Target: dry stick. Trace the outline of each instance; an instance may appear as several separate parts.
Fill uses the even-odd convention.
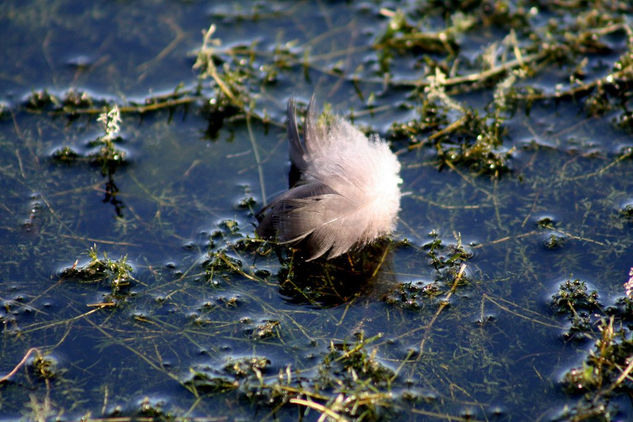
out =
[[[624,370],[616,380],[607,390],[607,392],[611,392],[612,391],[616,388],[627,378],[632,379],[628,376],[633,370],[633,359],[631,359],[631,360],[627,366]]]
[[[24,364],[28,359],[30,355],[33,351],[37,352],[40,357],[41,355],[40,349],[36,347],[31,347],[27,352],[23,358],[13,370],[9,373],[0,379],[0,384],[6,381],[18,371],[20,367],[24,365]],[[50,348],[53,349],[57,348],[62,342],[64,342],[70,332],[70,325],[64,334],[58,342]],[[44,346],[45,348],[49,348],[49,346]]]
[[[348,419],[343,416],[324,406],[319,403],[311,401],[295,398],[290,399],[290,403],[295,404],[301,405],[316,410],[329,417],[337,421],[347,421]]]
[[[409,362],[409,360],[413,355],[415,353],[414,350],[409,350],[406,357],[403,359],[398,367],[394,372],[392,377],[389,380],[389,385],[399,376],[400,372],[405,365]]]
[[[595,244],[601,246],[605,246],[605,243],[600,241],[589,238],[584,237],[582,236],[578,236],[564,230],[558,229],[553,229],[553,230],[562,234],[574,240],[577,240]]]
[[[144,105],[131,105],[118,107],[121,113],[137,113],[141,114],[166,108],[171,108],[180,105],[193,103],[203,98],[202,96],[194,95],[181,98]],[[103,114],[105,107],[99,107],[71,109],[66,107],[50,112],[49,115],[86,115]],[[27,109],[27,111],[37,114],[41,111],[32,109]]]
[[[535,212],[538,201],[542,192],[541,190],[537,190],[535,193],[531,208],[530,209],[526,215],[523,221],[522,220],[521,228],[524,228],[527,223],[534,212]]]
[[[462,264],[450,290],[444,299],[441,303],[438,309],[427,326],[419,347],[418,361],[421,359],[424,346],[426,342],[430,335],[431,330],[435,322],[445,307],[449,304],[448,302],[454,292],[456,291],[458,283],[460,282],[463,277],[466,268],[466,264]]]
[[[601,390],[597,395],[608,394],[618,387],[622,382],[626,379],[632,380],[630,374],[633,370],[633,359],[631,359],[627,366],[613,383],[607,388],[602,392]],[[613,332],[613,324],[614,318],[612,315],[609,320],[609,324],[608,328]]]
[[[378,273],[384,264],[388,255],[391,251],[391,247],[389,245],[383,252],[382,256],[381,256],[378,264],[374,270],[371,275],[371,279],[373,279]]]
[[[263,279],[251,274],[247,273],[237,266],[232,262],[230,260],[224,252],[220,252],[217,256],[232,270],[236,272],[242,276],[252,281],[265,284],[273,287],[276,284],[267,282]]]
[[[582,85],[577,86],[568,90],[557,92],[553,94],[542,93],[536,94],[530,94],[523,96],[519,95],[517,98],[528,101],[555,98],[570,97],[593,89],[599,86],[613,84],[617,79],[624,78],[630,78],[633,71],[630,66],[622,70],[608,74],[603,77]]]
[[[172,108],[181,105],[191,104],[206,98],[201,95],[193,95],[188,92],[184,92],[187,96],[180,98],[162,101],[146,105],[130,105],[118,107],[121,113],[136,113],[141,114],[149,112]],[[228,89],[215,70],[212,75],[222,91],[231,101],[234,106],[263,122],[280,127],[285,127],[282,123],[270,120],[267,116],[252,111],[246,111],[243,103],[236,99],[234,96]],[[71,109],[64,106],[64,108],[50,112],[49,115],[91,115],[103,113],[105,107],[99,107]],[[26,110],[32,113],[41,114],[41,110],[31,109]]]
[[[444,83],[445,86],[455,85],[478,82],[491,78],[516,67],[525,65],[525,63],[536,61],[547,57],[547,52],[542,52],[528,55],[524,57],[518,58],[482,72],[447,79]]]
[[[329,397],[315,392],[307,391],[302,389],[284,385],[276,385],[275,387],[287,392],[297,394],[303,395],[320,400],[324,400],[324,401],[329,399]]]
[[[351,306],[353,300],[347,303],[346,302],[345,308],[339,320],[336,324],[336,326],[341,326],[343,323]]]
[[[472,247],[472,249],[476,249],[501,243],[512,240],[516,240],[527,237],[539,234],[542,232],[535,230],[529,232],[514,236],[507,236],[488,242],[479,244]]]
[[[484,71],[445,79],[443,86],[452,86],[471,83],[481,82],[506,72],[514,68],[524,66],[527,64],[541,60],[547,57],[548,53],[547,51],[535,53],[520,57]],[[425,87],[429,85],[429,81],[425,79],[422,80],[404,81],[397,81],[389,80],[388,84],[392,86],[402,86]],[[330,75],[339,77],[342,76],[324,69],[320,69],[311,63],[311,67]],[[210,72],[210,75],[217,81],[216,77],[219,79],[216,72]],[[340,55],[347,55],[347,51],[343,50]],[[319,56],[313,56],[313,59],[321,57]]]
[[[442,129],[434,133],[428,137],[425,141],[419,142],[408,147],[409,150],[417,149],[425,145],[427,141],[431,141],[439,137],[452,132],[463,125],[467,120],[465,115],[459,119]]]
[[[22,359],[14,368],[14,369],[0,379],[0,384],[8,380],[25,364],[31,354],[36,350],[39,354],[39,349],[35,347],[29,349]]]
[[[365,339],[360,342],[354,347],[343,354],[334,360],[336,362],[340,361],[344,359],[348,358],[354,353],[360,350],[368,344],[372,343],[374,340],[379,339],[383,337],[383,336],[382,332],[370,338],[366,339]]]
[[[484,71],[450,78],[448,78],[443,82],[442,86],[450,86],[484,81],[517,67],[546,58],[548,53],[545,51],[532,54],[506,62],[500,65]],[[416,80],[414,81],[390,81],[389,84],[396,86],[407,86],[424,87],[429,85],[429,81],[425,80]]]

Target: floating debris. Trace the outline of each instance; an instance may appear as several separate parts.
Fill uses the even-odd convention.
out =
[[[290,100],[287,107],[290,157],[293,166],[300,174],[298,183],[276,198],[258,213],[258,235],[267,238],[276,238],[282,243],[302,246],[306,251],[307,260],[313,260],[324,255],[329,259],[339,256],[356,246],[363,246],[393,231],[400,206],[400,163],[385,141],[374,135],[368,138],[346,121],[335,116],[316,120],[314,97],[309,104],[305,123],[303,143],[298,133],[294,100]]]

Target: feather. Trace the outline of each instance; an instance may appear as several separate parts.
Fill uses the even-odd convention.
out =
[[[257,214],[258,221],[257,234],[265,238],[277,238],[280,243],[296,245],[300,244],[307,249],[308,261],[324,256],[330,259],[341,255],[354,247],[361,247],[393,231],[400,206],[400,163],[385,141],[374,135],[368,138],[344,119],[336,117],[319,121],[315,112],[315,102],[313,96],[308,107],[305,120],[303,142],[299,136],[294,101],[290,100],[287,107],[288,121],[289,156],[292,164],[300,173],[299,181],[287,191],[277,197]]]

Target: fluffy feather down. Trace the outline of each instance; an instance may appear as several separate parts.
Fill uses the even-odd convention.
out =
[[[288,122],[289,153],[292,165],[298,169],[301,174],[298,184],[276,198],[258,213],[259,224],[256,232],[261,236],[268,238],[276,237],[282,243],[295,244],[300,243],[308,249],[308,260],[313,260],[327,254],[327,260],[336,257],[356,246],[362,246],[393,231],[400,205],[399,175],[400,165],[396,157],[385,142],[375,135],[368,138],[346,121],[337,117],[328,123],[318,120],[314,110],[314,97],[309,104],[305,122],[303,143],[300,138],[297,126],[294,101],[290,100],[287,107]]]

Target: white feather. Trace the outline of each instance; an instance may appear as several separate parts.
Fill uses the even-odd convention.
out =
[[[400,205],[399,173],[400,165],[395,155],[384,141],[375,134],[368,138],[348,122],[337,117],[328,123],[318,120],[314,113],[314,97],[310,103],[305,121],[304,142],[301,141],[297,128],[294,102],[290,100],[288,104],[288,123],[289,153],[291,162],[301,174],[299,182],[274,200],[258,213],[259,225],[256,232],[261,236],[269,238],[276,237],[281,243],[300,244],[307,249],[309,261],[327,254],[327,260],[336,257],[355,247],[366,245],[381,236],[391,233],[394,229]]]

